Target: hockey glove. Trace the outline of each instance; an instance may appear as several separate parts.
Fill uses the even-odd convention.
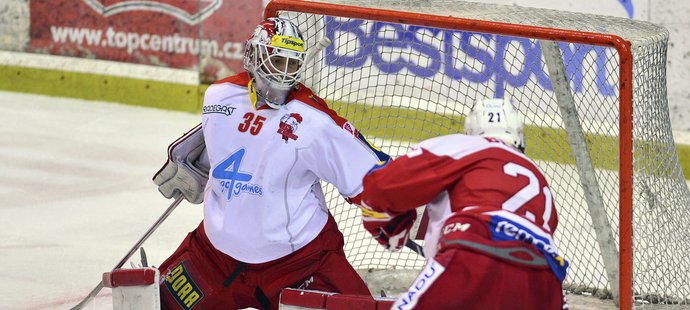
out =
[[[411,210],[401,214],[393,215],[383,212],[377,212],[365,207],[361,207],[364,227],[376,240],[380,244],[390,251],[396,252],[404,247],[409,236],[413,225],[417,216],[416,210]]]
[[[201,125],[198,125],[168,146],[168,160],[158,172],[154,175],[153,180],[157,186],[162,195],[168,198],[175,198],[182,194],[185,199],[191,203],[198,204],[203,202],[204,191],[208,178],[209,169],[210,165],[206,151],[202,129]]]

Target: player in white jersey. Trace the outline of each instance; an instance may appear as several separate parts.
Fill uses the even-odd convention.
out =
[[[365,177],[362,198],[364,227],[383,245],[390,250],[398,250],[403,246],[416,215],[415,207],[426,205],[429,221],[425,237],[424,253],[428,259],[426,266],[407,292],[398,299],[392,309],[567,309],[561,287],[569,263],[557,252],[553,237],[559,221],[548,182],[534,162],[524,155],[524,141],[522,123],[509,100],[491,99],[477,102],[465,120],[465,134],[454,134],[434,138],[421,142],[400,158],[377,166]]]
[[[163,276],[161,283],[161,299],[165,309],[222,309],[253,308],[276,309],[281,288],[291,287],[371,296],[368,288],[345,257],[343,236],[328,209],[320,181],[325,181],[335,186],[343,197],[358,203],[364,174],[378,161],[388,161],[388,156],[372,147],[350,123],[328,107],[325,101],[297,81],[303,71],[305,48],[301,33],[293,23],[284,18],[269,18],[258,26],[245,47],[245,72],[219,81],[210,86],[205,94],[201,128],[205,145],[198,161],[184,167],[193,173],[208,171],[208,178],[203,195],[204,219],[198,228],[189,234],[178,250],[159,267]],[[171,187],[185,193],[185,197],[202,198],[186,187],[195,180],[171,186],[169,181],[159,176],[162,191]],[[187,136],[202,136],[198,129]]]

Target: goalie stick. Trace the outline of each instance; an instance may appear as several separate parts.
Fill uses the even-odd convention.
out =
[[[411,239],[408,238],[405,244],[405,246],[419,255],[424,258],[425,258],[424,252],[423,251],[423,247]]]
[[[331,44],[332,44],[332,42],[328,37],[324,36],[318,40],[316,45],[309,50],[308,53],[305,58],[305,64],[309,64],[316,56],[316,55]]]
[[[172,203],[152,226],[148,230],[131,249],[120,261],[113,269],[114,270],[120,268],[152,234],[160,225],[184,199],[184,195],[179,195]],[[81,302],[69,310],[76,310],[83,309],[100,291],[103,287],[103,282],[101,281]]]

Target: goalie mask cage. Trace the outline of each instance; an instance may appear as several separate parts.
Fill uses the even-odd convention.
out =
[[[666,93],[666,71],[667,29],[650,23],[620,18],[511,6],[436,0],[401,1],[343,0],[323,2],[276,0],[267,5],[265,17],[279,15],[293,19],[304,33],[308,48],[325,36],[333,41],[307,67],[302,79],[371,141],[393,157],[403,154],[417,141],[444,134],[462,132],[463,119],[477,99],[504,97],[512,100],[524,118],[528,155],[535,160],[550,181],[560,219],[555,237],[560,253],[571,262],[564,288],[571,291],[608,292],[625,310],[634,307],[655,307],[665,303],[677,308],[690,304],[689,215],[689,193],[673,142]],[[331,186],[325,186],[326,199],[346,238],[346,254],[355,267],[361,269],[421,269],[424,259],[406,249],[398,253],[387,253],[363,230],[358,209],[346,203]]]

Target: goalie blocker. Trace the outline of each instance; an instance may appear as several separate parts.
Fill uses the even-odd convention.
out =
[[[136,269],[117,269],[103,274],[103,286],[112,289],[113,310],[161,310],[158,280],[160,276],[159,271],[155,268],[138,268]]]

